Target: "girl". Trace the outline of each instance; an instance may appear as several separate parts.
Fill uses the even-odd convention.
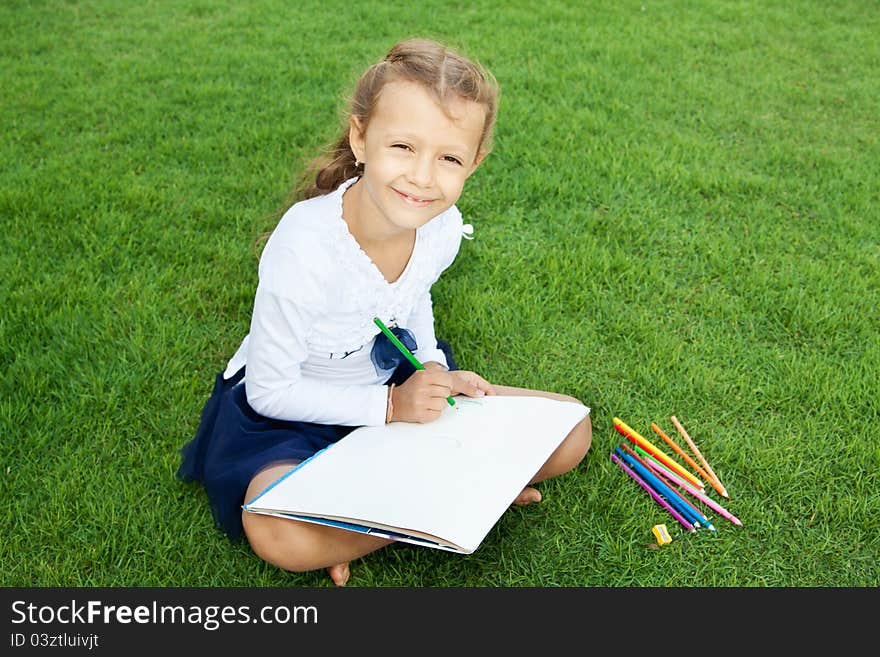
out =
[[[455,205],[466,181],[487,154],[495,118],[498,93],[493,78],[479,66],[433,41],[417,39],[401,42],[365,72],[356,85],[347,125],[332,150],[329,162],[318,162],[295,204],[283,215],[263,250],[249,333],[216,381],[194,439],[184,447],[178,477],[205,485],[216,524],[235,541],[243,531],[256,555],[281,568],[299,572],[326,567],[337,586],[349,579],[349,561],[387,545],[391,541],[336,528],[241,511],[242,504],[295,466],[359,426],[396,422],[430,422],[440,416],[449,395],[540,395],[577,402],[565,395],[493,385],[476,373],[458,369],[449,345],[436,338],[430,288],[455,257],[466,229]],[[533,478],[531,484],[568,471],[582,461],[591,443],[589,414],[567,437]],[[416,371],[371,320],[380,317],[426,367]],[[528,485],[514,502],[521,505],[541,500],[540,491]]]

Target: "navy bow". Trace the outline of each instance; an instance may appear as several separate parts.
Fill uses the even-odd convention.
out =
[[[380,332],[376,338],[371,353],[371,359],[378,374],[384,371],[396,369],[406,358],[384,333]],[[417,343],[412,333],[409,329],[398,327],[389,329],[411,353],[417,350]]]

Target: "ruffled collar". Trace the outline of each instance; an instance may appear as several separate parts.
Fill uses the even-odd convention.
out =
[[[343,216],[343,198],[345,191],[357,181],[360,177],[353,177],[340,184],[335,193],[335,204],[333,218],[339,244],[344,251],[352,254],[358,270],[364,275],[372,279],[373,284],[387,286],[392,288],[399,287],[408,276],[418,255],[424,226],[419,227],[416,231],[415,241],[412,252],[403,271],[394,282],[389,282],[372,259],[363,249],[360,244],[351,232],[349,226]]]

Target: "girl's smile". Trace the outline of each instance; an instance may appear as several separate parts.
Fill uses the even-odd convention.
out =
[[[424,207],[430,204],[435,199],[425,198],[421,198],[410,195],[393,188],[391,189],[407,204],[417,207]]]
[[[442,107],[420,83],[403,80],[388,82],[381,93],[369,122],[364,127],[356,117],[351,119],[349,143],[357,158],[364,163],[364,175],[345,193],[343,213],[353,235],[366,242],[386,239],[417,229],[452,206],[460,197],[465,182],[478,165],[482,155],[479,150],[485,119],[485,107],[454,95]]]

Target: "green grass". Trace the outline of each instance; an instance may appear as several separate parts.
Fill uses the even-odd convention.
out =
[[[565,586],[858,587],[880,585],[880,412],[880,243],[877,87],[880,21],[876,2],[551,2],[539,13],[531,2],[403,3],[263,2],[7,3],[0,6],[0,275],[0,408],[1,584],[21,586],[330,586],[324,572],[297,574],[276,570],[214,529],[203,491],[175,480],[179,449],[192,436],[214,377],[246,332],[256,279],[255,245],[304,163],[338,130],[343,97],[360,71],[404,36],[441,38],[487,64],[502,85],[502,100],[494,151],[468,184],[459,206],[477,230],[434,291],[438,333],[454,345],[460,364],[496,382],[573,394],[592,407],[594,447],[577,470],[542,485],[544,503],[506,512],[474,554],[466,556],[395,545],[354,562],[350,586]],[[675,436],[670,414],[686,426],[732,494],[727,507],[745,522],[741,529],[713,515],[719,530],[686,535],[608,457],[620,438],[611,425],[615,415],[650,439],[651,420]],[[657,550],[650,527],[665,521],[675,540]]]

